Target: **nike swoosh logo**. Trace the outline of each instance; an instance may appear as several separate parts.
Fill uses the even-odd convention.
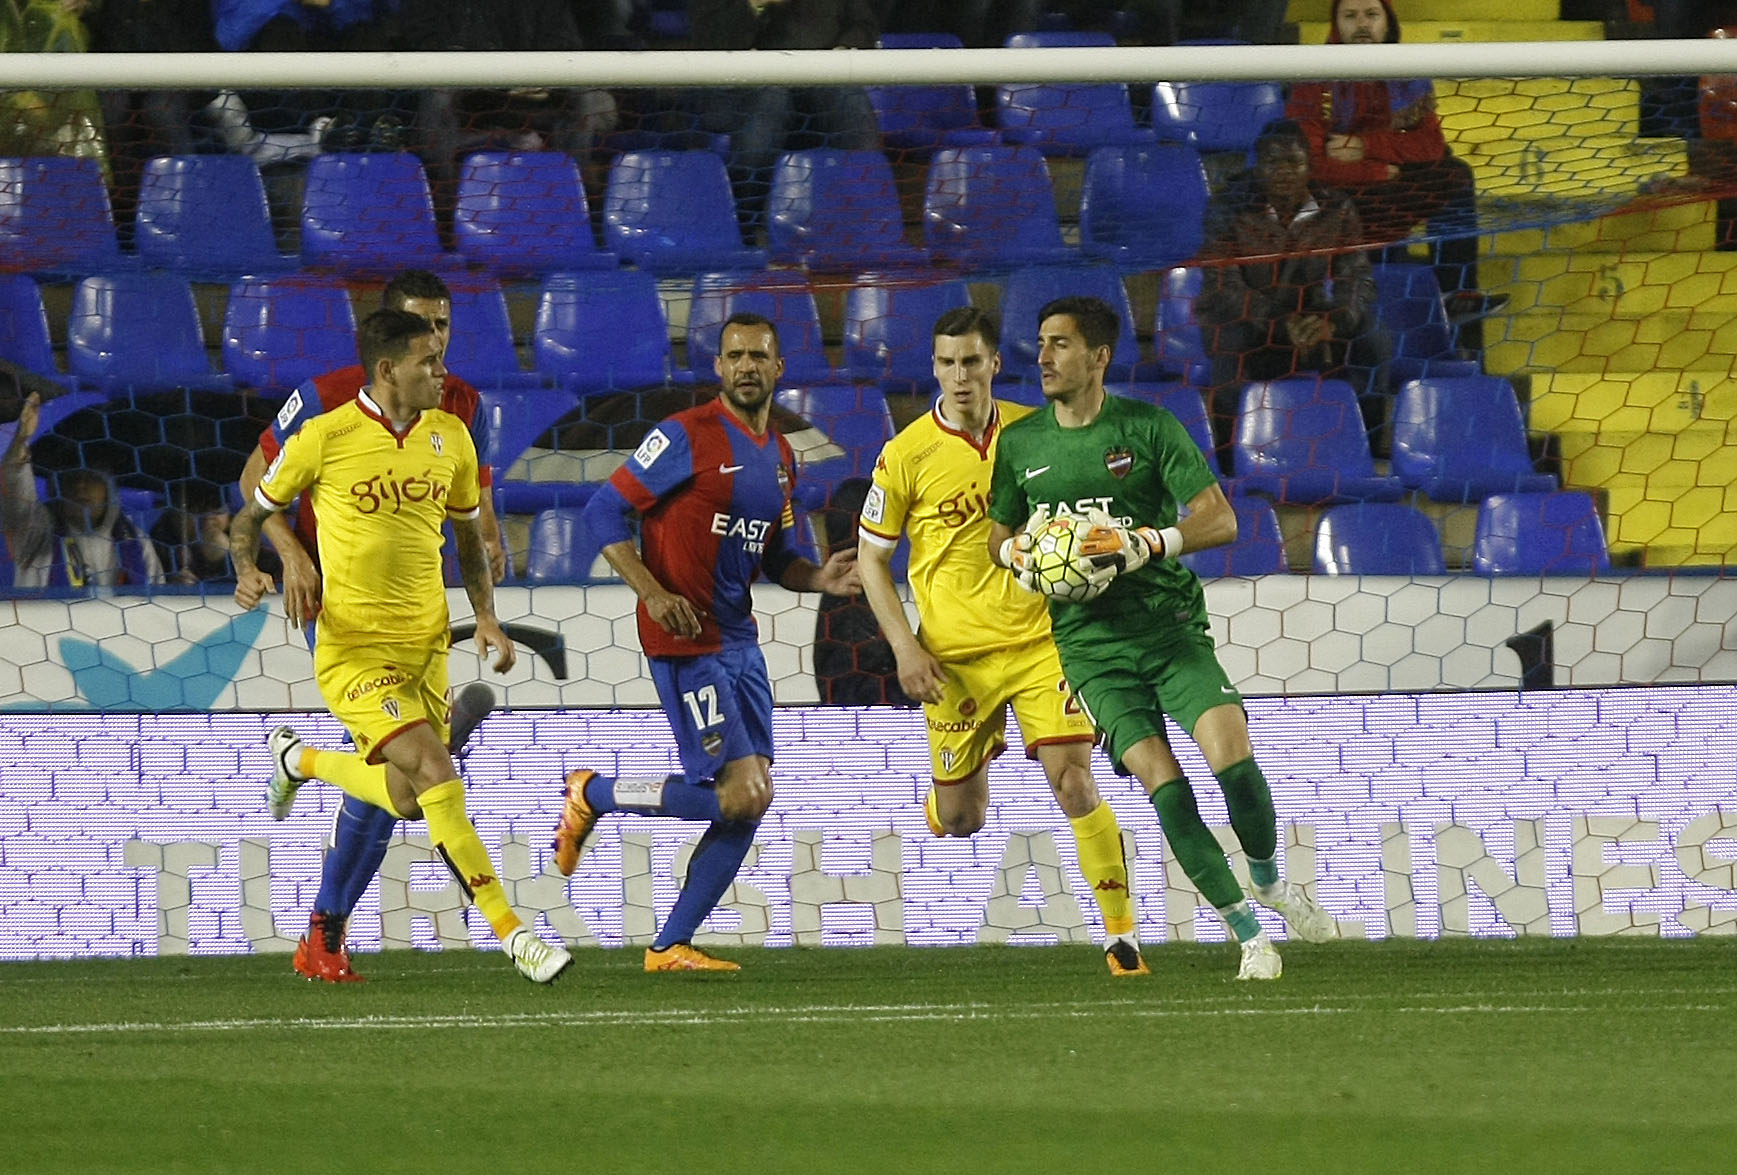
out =
[[[1033,479],[1047,472],[1051,467],[1049,464],[1044,466],[1035,468],[1027,468],[1024,472],[1024,478],[1027,480]]]
[[[727,465],[721,464],[719,467],[719,474],[731,474],[741,470],[746,466],[740,465]]]

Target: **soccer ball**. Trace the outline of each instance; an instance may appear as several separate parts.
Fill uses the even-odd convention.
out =
[[[1032,535],[1031,553],[1038,590],[1046,597],[1074,602],[1084,602],[1096,598],[1108,587],[1109,576],[1093,581],[1079,565],[1078,545],[1091,526],[1085,519],[1064,515],[1048,519]]]

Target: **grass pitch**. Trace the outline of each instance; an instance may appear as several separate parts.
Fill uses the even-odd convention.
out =
[[[1737,940],[1602,940],[1287,945],[1281,982],[1236,984],[1230,946],[1153,946],[1151,978],[1112,980],[1087,947],[736,951],[740,975],[643,975],[638,951],[586,951],[555,988],[529,986],[495,953],[359,955],[366,985],[309,986],[293,978],[286,955],[0,965],[0,1089],[7,1119],[0,1168],[8,1171],[725,1172],[1221,1172],[1709,1172],[1730,1170],[1737,1136]]]

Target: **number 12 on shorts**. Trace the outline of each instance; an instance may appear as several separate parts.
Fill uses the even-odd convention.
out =
[[[700,730],[707,730],[723,724],[724,718],[719,705],[717,689],[715,685],[706,685],[698,689],[684,692],[682,697],[696,728]]]

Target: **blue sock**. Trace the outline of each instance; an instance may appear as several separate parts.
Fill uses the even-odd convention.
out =
[[[672,774],[660,781],[653,779],[619,779],[597,775],[586,784],[585,799],[596,812],[622,811],[718,823],[724,820],[711,780],[692,784],[683,774]]]
[[[712,911],[737,874],[753,841],[758,822],[732,821],[713,823],[702,837],[690,859],[685,884],[652,949],[663,950],[677,943],[690,941],[700,925]]]
[[[348,916],[380,867],[398,820],[396,815],[352,796],[346,796],[340,810],[331,846],[322,859],[321,883],[315,902],[315,910]]]

